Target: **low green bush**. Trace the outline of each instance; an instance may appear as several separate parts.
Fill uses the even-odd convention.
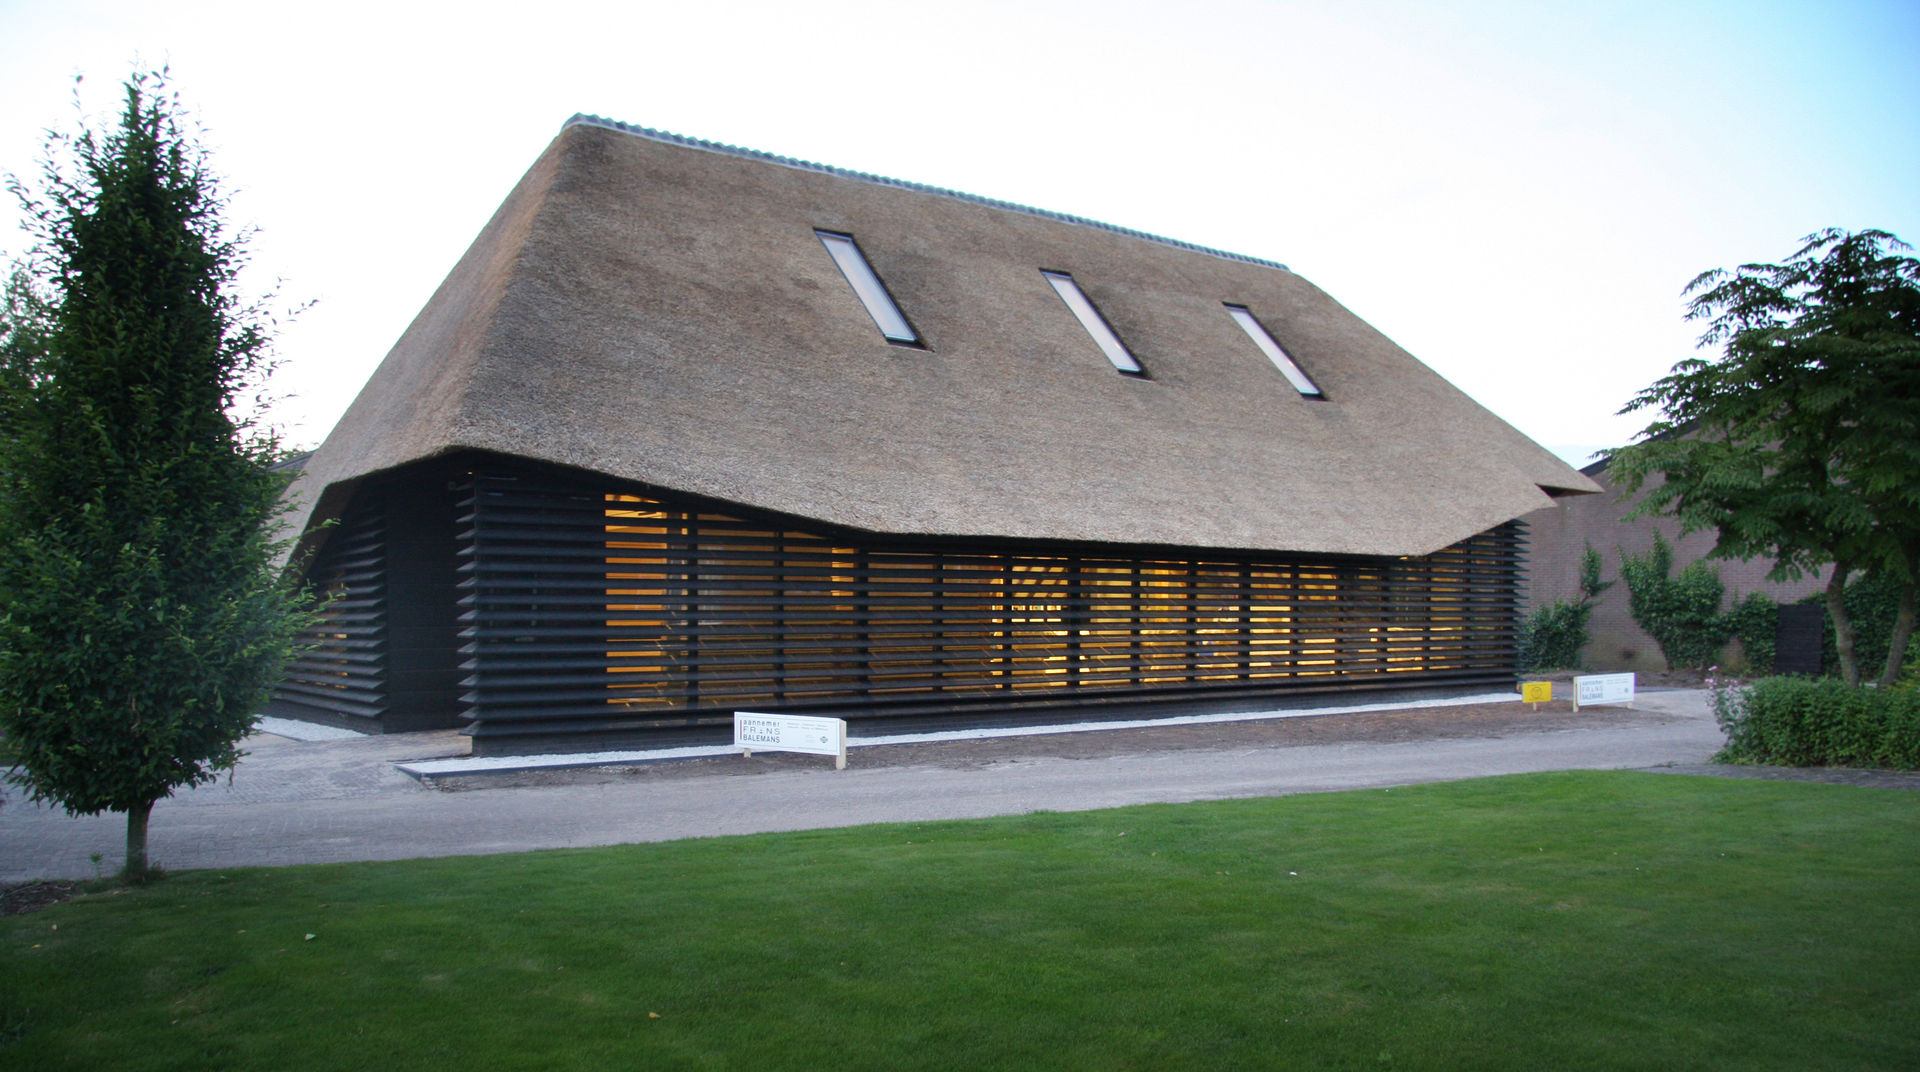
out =
[[[1715,758],[1717,762],[1809,766],[1839,766],[1910,770],[1920,770],[1920,689],[1854,687],[1836,679],[1764,678],[1743,689],[1713,689],[1716,718],[1727,737],[1727,745]]]
[[[1557,669],[1577,669],[1581,667],[1581,653],[1588,640],[1589,632],[1588,624],[1594,606],[1587,603],[1563,600],[1549,603],[1536,608],[1522,625],[1520,660],[1522,671],[1529,672]]]

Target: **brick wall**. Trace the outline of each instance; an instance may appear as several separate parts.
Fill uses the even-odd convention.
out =
[[[1657,529],[1674,548],[1675,571],[1710,552],[1715,538],[1711,531],[1680,537],[1678,524],[1670,518],[1623,520],[1634,503],[1620,501],[1621,493],[1611,485],[1603,468],[1590,467],[1585,472],[1604,488],[1601,494],[1563,497],[1554,506],[1526,515],[1530,544],[1527,559],[1528,611],[1550,601],[1577,599],[1580,563],[1587,542],[1603,555],[1603,579],[1618,582],[1621,550],[1641,555],[1651,547]],[[1658,646],[1630,617],[1626,585],[1620,581],[1603,594],[1591,619],[1591,640],[1583,655],[1589,669],[1650,672],[1667,668]],[[1827,573],[1785,584],[1766,579],[1773,562],[1767,559],[1714,562],[1728,591],[1725,606],[1753,591],[1764,592],[1779,602],[1791,602],[1823,588]],[[1738,658],[1736,643],[1726,657]]]

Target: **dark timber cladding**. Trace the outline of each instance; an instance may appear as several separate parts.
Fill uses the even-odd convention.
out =
[[[386,669],[385,516],[377,508],[364,508],[339,526],[308,568],[307,581],[320,602],[320,622],[303,636],[304,650],[289,667],[266,711],[271,714],[341,725],[378,722],[388,711]]]
[[[289,670],[268,709],[269,713],[376,732],[453,728],[465,725],[464,709],[458,700],[460,626],[456,619],[456,493],[467,469],[436,462],[365,481],[354,493],[352,507],[320,548],[306,574],[317,596],[324,600],[321,622],[303,638],[311,646]]]
[[[518,752],[630,741],[718,738],[736,710],[766,708],[878,721],[1151,700],[1215,701],[1310,691],[1509,684],[1519,602],[1519,526],[1510,523],[1427,557],[1395,559],[1027,545],[1012,542],[879,540],[796,529],[792,522],[732,509],[720,513],[668,494],[516,465],[477,468],[463,500],[460,599],[467,709],[476,752]]]

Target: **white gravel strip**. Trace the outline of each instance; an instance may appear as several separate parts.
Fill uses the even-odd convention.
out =
[[[1108,731],[1122,729],[1264,720],[1298,717],[1520,701],[1517,692],[1500,692],[1469,696],[1421,701],[1394,701],[1370,704],[1293,710],[1275,710],[1191,715],[1139,720],[1120,720],[1044,726],[1007,727],[894,735],[848,739],[849,747],[1052,734]]]
[[[364,737],[368,735],[360,731],[277,717],[260,717],[255,730],[302,742],[342,740]]]
[[[1436,700],[1396,701],[1333,707],[1171,716],[1157,719],[1119,720],[1049,725],[983,728],[851,738],[847,742],[849,750],[863,747],[1116,730],[1246,721],[1520,701],[1517,692],[1497,692]],[[512,756],[463,757],[396,763],[398,769],[416,778],[475,773],[575,768],[738,754],[739,749],[729,744],[640,750]]]
[[[535,755],[467,757],[418,761],[396,764],[397,769],[416,777],[469,773],[495,772],[599,766],[662,760],[706,757],[738,754],[739,749],[728,745],[709,745],[645,750]]]

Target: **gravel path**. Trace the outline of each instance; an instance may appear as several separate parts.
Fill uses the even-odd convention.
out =
[[[150,849],[157,866],[186,869],[492,853],[785,830],[1392,786],[1509,773],[1575,768],[1648,769],[1720,774],[1763,770],[1704,766],[1722,741],[1701,691],[1643,692],[1635,708],[1590,708],[1574,714],[1564,701],[1535,710],[1517,702],[1209,724],[868,747],[854,751],[849,770],[837,773],[823,757],[769,754],[452,779],[429,785],[398,771],[396,763],[466,754],[467,738],[448,732],[303,742],[257,734],[231,780],[181,793],[153,810]],[[26,802],[10,787],[0,803],[0,883],[89,877],[115,869],[123,846],[121,816],[73,817]]]

